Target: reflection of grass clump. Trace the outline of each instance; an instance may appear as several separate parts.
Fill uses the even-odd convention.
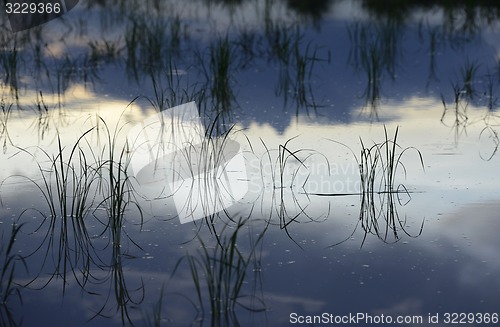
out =
[[[231,81],[231,68],[234,57],[231,45],[227,37],[226,38],[219,40],[214,46],[210,47],[210,69],[212,76],[210,76],[211,82],[211,92],[215,102],[215,106],[218,112],[222,111],[222,113],[231,109],[231,103],[235,101],[235,97],[232,90]]]
[[[252,264],[256,264],[257,259],[257,251],[265,233],[264,229],[255,240],[251,237],[250,249],[246,254],[238,245],[240,232],[243,227],[247,227],[248,218],[240,220],[234,228],[227,225],[222,229],[217,244],[212,248],[199,237],[200,249],[196,254],[189,254],[179,260],[172,275],[175,276],[176,272],[183,260],[187,261],[192,280],[196,293],[199,310],[203,316],[207,302],[210,308],[211,326],[230,326],[239,325],[236,313],[236,304],[252,312],[259,312],[265,310],[261,299],[255,297],[255,294],[243,294],[248,277],[248,272]],[[243,301],[244,298],[250,298],[250,306]]]
[[[384,132],[385,140],[379,143],[375,143],[371,146],[367,146],[360,138],[361,150],[359,158],[353,153],[359,167],[359,171],[361,182],[360,194],[361,198],[361,205],[358,226],[360,223],[364,232],[363,245],[368,234],[373,234],[385,242],[395,242],[399,240],[401,231],[408,236],[413,236],[407,230],[406,219],[399,216],[396,204],[405,205],[410,201],[403,202],[401,196],[410,197],[410,193],[404,184],[395,181],[401,170],[404,178],[407,172],[402,160],[406,153],[411,150],[415,151],[423,170],[424,164],[422,155],[419,150],[413,147],[402,148],[397,142],[399,128],[397,128],[392,139],[388,135],[387,130],[384,125]],[[418,235],[422,232],[423,224]]]
[[[283,97],[285,107],[287,106],[289,99],[291,99],[298,115],[300,108],[305,108],[309,115],[309,109],[315,110],[317,107],[312,86],[312,80],[314,68],[317,62],[330,62],[330,53],[328,52],[326,58],[321,58],[318,53],[320,48],[309,42],[303,48],[304,39],[304,35],[296,25],[289,26],[277,24],[269,24],[266,28],[266,38],[268,45],[268,54],[269,60],[276,60],[279,64],[279,78],[275,88],[276,95]]]
[[[113,248],[119,248],[123,243],[122,236],[124,232],[125,214],[130,207],[135,205],[142,220],[142,213],[134,198],[132,186],[126,172],[128,160],[126,147],[117,150],[117,131],[113,134],[101,118],[98,119],[104,123],[104,128],[98,124],[84,132],[70,148],[63,147],[60,134],[58,135],[57,152],[54,156],[45,150],[37,148],[44,156],[46,163],[42,162],[26,149],[21,150],[36,159],[40,174],[40,181],[26,177],[40,192],[47,205],[48,213],[37,209],[32,209],[44,218],[35,230],[46,233],[36,251],[46,252],[42,255],[53,260],[44,260],[38,273],[29,284],[39,277],[44,267],[52,262],[51,273],[46,281],[46,285],[54,279],[62,278],[64,292],[69,276],[73,275],[83,289],[89,281],[100,280],[90,272],[95,268],[101,269],[105,266],[102,255],[95,244],[101,236],[109,233],[109,239]],[[102,146],[90,145],[88,138],[94,131],[99,138],[103,136],[106,141]],[[92,237],[89,226],[102,226]],[[27,208],[22,215],[26,216],[29,210]],[[105,135],[100,134],[103,129]]]
[[[19,326],[21,322],[17,322],[13,314],[11,306],[15,298],[22,304],[22,297],[19,289],[14,281],[14,274],[16,270],[16,265],[19,261],[23,263],[24,267],[27,269],[26,264],[23,257],[18,254],[13,254],[13,247],[16,240],[16,237],[20,230],[23,224],[12,223],[12,227],[10,237],[5,241],[3,232],[0,242],[0,259],[2,261],[3,266],[0,272],[0,326]]]
[[[472,100],[476,94],[476,91],[474,86],[476,75],[480,65],[476,62],[472,62],[467,59],[463,66],[460,70],[463,81],[462,92],[465,93],[465,96]]]
[[[7,127],[9,118],[11,113],[12,105],[13,104],[7,105],[6,105],[3,98],[0,102],[0,110],[1,108],[0,117],[0,140],[1,142],[3,138],[3,148],[4,154],[7,150],[7,142],[8,140],[11,144],[10,136],[9,138]]]
[[[400,240],[399,231],[403,231],[406,235],[411,236],[406,229],[406,219],[400,219],[396,205],[396,199],[400,205],[402,200],[398,197],[398,193],[410,194],[404,184],[398,184],[396,187],[396,179],[398,171],[401,167],[406,178],[406,169],[402,161],[403,157],[407,151],[412,150],[416,151],[422,168],[424,168],[423,158],[421,152],[417,149],[413,147],[402,148],[397,142],[398,132],[399,128],[396,129],[393,139],[388,138],[387,130],[384,126],[385,141],[381,143],[377,143],[370,147],[366,147],[361,139],[362,148],[359,162],[362,192],[362,197],[360,215],[360,221],[365,232],[365,240],[368,232],[374,234],[384,241],[389,241],[389,233],[392,233],[393,240],[396,241]],[[380,217],[384,221],[383,226],[379,225]],[[374,188],[379,178],[378,189]],[[378,194],[378,200],[374,197]]]

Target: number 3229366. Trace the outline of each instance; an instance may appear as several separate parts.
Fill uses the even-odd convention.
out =
[[[55,3],[42,3],[44,2],[36,3],[37,2],[25,3],[27,2],[20,3],[14,2],[16,3],[6,3],[6,13],[9,14],[42,14],[61,13],[61,4],[57,2]]]
[[[499,321],[499,317],[498,313],[444,313],[444,324],[471,324],[475,323],[482,324],[497,324]]]

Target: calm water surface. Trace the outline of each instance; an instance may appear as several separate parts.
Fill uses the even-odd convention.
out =
[[[124,325],[207,326],[290,326],[324,313],[339,317],[361,313],[373,319],[407,317],[407,325],[428,325],[430,314],[446,325],[446,313],[478,313],[467,317],[468,325],[480,325],[479,317],[495,319],[500,312],[499,168],[500,7],[493,5],[429,5],[418,2],[397,7],[365,1],[316,1],[306,4],[295,1],[110,1],[106,3],[81,1],[69,14],[41,26],[13,34],[6,16],[2,16],[0,60],[1,65],[0,160],[0,228],[2,232],[1,325],[51,326],[68,324],[96,326]],[[198,110],[172,119],[169,108],[195,101]],[[163,132],[147,136],[153,146],[133,133]],[[190,139],[180,140],[187,135],[202,139],[198,145]],[[323,325],[320,320],[302,325]]]

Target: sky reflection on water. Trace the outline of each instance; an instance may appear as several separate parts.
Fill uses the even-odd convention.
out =
[[[2,320],[10,312],[25,325],[62,325],[67,319],[96,326],[146,324],[149,318],[169,325],[288,325],[291,311],[310,316],[324,312],[417,315],[450,312],[497,312],[499,303],[498,221],[499,177],[498,173],[500,58],[498,6],[477,6],[473,21],[468,7],[403,7],[389,13],[370,1],[318,1],[317,6],[303,7],[294,1],[160,3],[165,10],[154,11],[154,3],[102,5],[82,2],[64,17],[26,33],[13,34],[2,26],[0,140],[2,145],[0,179],[2,260],[10,258],[6,253],[12,222],[23,223],[14,243],[15,254],[31,256],[15,261],[15,286],[2,277],[2,292],[17,290],[1,308]],[[80,141],[77,154],[89,159],[89,173],[130,172],[109,165],[107,136],[114,135],[114,155],[120,155],[131,128],[164,109],[195,100],[201,117],[218,137],[229,131],[244,153],[250,191],[237,204],[196,223],[180,224],[172,197],[162,186],[163,178],[143,183],[132,178],[122,194],[131,200],[124,213],[112,214],[114,178],[98,176],[81,224],[77,214],[52,218],[42,193],[44,180],[63,146],[65,159],[82,134],[94,128]],[[361,142],[367,147],[385,142],[384,127],[390,140],[399,126],[397,142],[402,148],[414,147],[403,154],[394,185],[400,192],[387,195],[381,191],[365,208],[359,173]],[[210,314],[217,303],[228,303],[235,307]],[[49,232],[64,221],[69,225],[67,243],[62,229]],[[213,259],[214,276],[212,280],[205,264]],[[222,284],[216,302],[209,298]],[[161,304],[160,318],[154,317],[155,307]],[[89,236],[77,237],[81,227]],[[119,225],[105,223],[116,217]]]

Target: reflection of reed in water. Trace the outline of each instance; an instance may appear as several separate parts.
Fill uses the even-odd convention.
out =
[[[177,275],[181,273],[181,266],[187,262],[187,269],[191,276],[190,280],[195,291],[196,298],[191,301],[196,304],[200,319],[204,321],[205,314],[209,314],[210,326],[240,326],[237,310],[238,306],[251,313],[263,312],[266,308],[264,301],[257,293],[261,287],[260,262],[262,241],[269,224],[265,223],[263,229],[256,233],[251,224],[249,217],[241,218],[234,224],[224,224],[220,232],[217,242],[212,246],[205,242],[200,235],[197,239],[201,247],[193,254],[189,254],[181,258],[177,263],[171,278],[167,284],[174,283]],[[242,245],[242,240],[240,234],[246,229],[248,229],[250,243],[248,249]],[[252,269],[254,274],[251,276]]]
[[[489,153],[489,154],[485,156],[484,157],[482,153],[480,153],[480,157],[484,160],[486,161],[490,161],[496,154],[500,145],[500,138],[497,130],[490,126],[486,126],[480,133],[479,137],[480,141],[487,137],[487,138],[491,140],[492,144],[492,149]]]
[[[454,133],[454,138],[455,144],[458,144],[461,136],[467,133],[467,127],[478,121],[469,121],[468,108],[470,104],[476,107],[483,107],[487,110],[482,120],[485,126],[479,134],[479,139],[483,140],[487,138],[491,140],[493,147],[492,151],[488,155],[479,154],[483,160],[490,160],[496,153],[500,142],[496,128],[500,125],[500,116],[496,111],[498,104],[497,90],[499,81],[488,67],[486,74],[482,76],[478,76],[480,65],[477,61],[472,61],[467,58],[465,62],[460,69],[460,80],[451,83],[453,91],[453,102],[448,104],[443,94],[441,94],[441,98],[443,106],[443,112],[440,120],[443,125],[449,127]],[[478,90],[477,85],[484,85],[482,93]]]
[[[136,13],[126,17],[130,17],[126,25],[125,38],[126,66],[129,76],[140,83],[142,77],[160,71],[167,71],[173,59],[178,59],[184,37],[182,33],[183,27],[179,16],[175,15],[165,18],[163,13],[151,21],[151,16],[139,15]]]
[[[12,111],[12,104],[7,105],[3,97],[0,101],[0,110],[1,108],[0,115],[0,143],[3,143],[2,148],[4,153],[6,153],[7,149],[7,143],[12,144],[8,131],[8,121],[11,115]]]
[[[131,244],[141,249],[123,227],[128,220],[126,214],[132,212],[142,220],[142,209],[136,199],[127,168],[132,159],[131,148],[118,146],[120,127],[112,131],[101,118],[97,118],[97,123],[80,136],[71,147],[65,148],[59,137],[55,156],[43,151],[47,163],[38,163],[41,180],[30,180],[41,193],[48,206],[48,214],[39,209],[25,211],[22,216],[26,218],[31,211],[44,219],[35,229],[46,234],[36,249],[45,260],[33,279],[25,286],[33,285],[37,278],[50,271],[41,288],[58,279],[62,280],[64,293],[67,284],[74,279],[86,293],[99,295],[104,304],[100,305],[95,316],[120,316],[123,323],[132,322],[131,307],[140,303],[145,295],[143,282],[130,289],[131,281],[123,270],[123,259],[133,257],[123,250],[125,245]],[[262,141],[265,150],[261,164],[271,166],[273,198],[271,212],[261,233],[251,240],[250,249],[245,251],[240,247],[243,228],[247,228],[254,207],[245,219],[238,218],[242,213],[235,214],[223,209],[222,214],[208,212],[205,220],[214,242],[214,248],[201,238],[201,230],[197,231],[200,250],[183,258],[177,265],[176,271],[180,272],[181,263],[187,263],[187,270],[191,276],[201,314],[210,307],[212,323],[218,325],[229,325],[238,320],[236,310],[237,304],[251,311],[261,311],[264,307],[262,299],[251,292],[246,294],[246,285],[252,265],[259,266],[258,253],[264,233],[269,226],[278,225],[293,239],[288,229],[302,220],[316,222],[320,220],[307,212],[307,207],[293,193],[294,184],[304,188],[308,181],[309,159],[320,156],[329,168],[328,158],[316,150],[291,147],[292,138],[272,150]],[[422,155],[414,148],[402,148],[397,142],[398,134],[397,130],[391,139],[385,129],[385,141],[367,147],[361,140],[361,155],[357,158],[362,188],[361,193],[351,194],[361,196],[359,224],[365,233],[361,246],[370,233],[387,242],[398,241],[403,234],[413,236],[407,231],[406,220],[398,215],[397,206],[404,205],[402,197],[411,195],[404,185],[397,185],[397,177],[407,172],[401,158],[413,149],[423,166]],[[214,129],[205,132],[208,140],[196,150],[201,152],[195,157],[191,153],[195,145],[186,145],[191,149],[184,153],[186,160],[194,160],[187,167],[204,167],[206,172],[202,177],[202,182],[213,183],[215,168],[225,165],[224,146],[230,144],[229,134],[212,136]],[[305,192],[303,198],[315,195],[328,196],[344,196],[348,194],[314,194]],[[108,293],[94,290],[104,284],[109,285]],[[200,175],[199,171],[192,169],[187,176]],[[292,203],[285,193],[289,188],[292,195]],[[89,138],[95,135],[99,141],[90,143]],[[102,236],[107,236],[107,240],[101,240]],[[277,153],[274,159],[271,153]]]
[[[403,148],[398,142],[399,128],[397,128],[393,136],[389,136],[388,131],[384,128],[384,141],[368,146],[360,139],[361,150],[359,156],[345,145],[333,140],[329,140],[349,149],[357,163],[359,178],[359,183],[353,183],[355,189],[342,192],[336,192],[320,191],[309,177],[315,173],[309,168],[322,162],[329,175],[331,174],[331,161],[321,153],[313,149],[293,148],[290,143],[296,138],[291,138],[282,144],[276,149],[271,149],[261,140],[265,151],[260,164],[260,172],[270,176],[262,176],[263,191],[266,184],[271,183],[273,190],[272,194],[267,194],[263,192],[261,196],[271,201],[266,203],[270,210],[268,219],[271,225],[279,225],[286,233],[289,238],[301,247],[292,235],[292,229],[305,222],[323,222],[330,217],[330,213],[335,211],[329,202],[325,205],[324,212],[320,214],[313,214],[309,207],[311,203],[310,197],[337,197],[360,196],[360,207],[358,223],[352,235],[360,225],[365,234],[361,246],[369,234],[375,235],[384,242],[395,242],[401,239],[403,235],[415,237],[422,233],[423,223],[419,233],[415,235],[409,231],[407,220],[399,215],[398,209],[411,201],[411,192],[404,184],[399,182],[399,178],[406,178],[407,169],[403,161],[413,159],[409,157],[412,151],[415,156],[415,160],[424,168],[422,153],[414,147]],[[327,184],[331,187],[335,185],[334,181]],[[318,211],[316,205],[313,211]],[[359,191],[355,188],[359,184]],[[265,208],[261,208],[264,215]]]
[[[329,175],[330,171],[329,161],[324,155],[317,151],[312,149],[296,148],[291,147],[290,143],[298,137],[296,136],[279,145],[277,149],[270,149],[261,138],[261,142],[266,151],[260,161],[262,186],[262,199],[270,197],[271,201],[268,205],[269,207],[269,220],[271,224],[279,226],[295,244],[301,248],[301,246],[291,235],[289,229],[295,224],[306,222],[316,222],[327,218],[331,208],[328,206],[326,216],[316,216],[310,213],[308,209],[310,203],[309,194],[305,189],[312,171],[309,170],[309,166],[318,156],[320,161],[324,163]],[[266,184],[270,179],[272,190],[270,196],[265,194]],[[269,172],[271,176],[264,176],[264,171]],[[278,222],[274,222],[274,218],[278,218]],[[266,208],[261,208],[263,214]],[[273,153],[278,153],[274,158]]]
[[[301,109],[305,109],[306,113],[310,115],[310,110],[316,111],[318,105],[315,100],[312,80],[314,68],[317,62],[330,62],[330,54],[328,51],[326,58],[321,58],[318,53],[320,48],[309,42],[304,47],[303,43],[304,35],[298,26],[294,25],[286,25],[269,23],[266,27],[266,32],[265,36],[268,44],[268,51],[269,60],[277,61],[279,65],[279,78],[275,88],[276,95],[283,98],[285,108],[288,106],[291,99],[292,110],[295,106],[296,115],[299,115]]]
[[[100,288],[99,290],[104,289],[104,285],[108,286],[107,293],[99,291],[92,294],[102,296],[104,299],[102,305],[90,320],[94,319],[97,317],[112,318],[116,315],[119,315],[123,326],[129,324],[134,326],[134,320],[130,313],[130,310],[140,305],[143,301],[145,297],[145,286],[141,277],[140,283],[131,290],[130,283],[124,270],[125,263],[124,259],[132,260],[137,258],[122,252],[122,246],[113,245],[109,265],[101,265],[101,269],[106,274],[91,282]],[[123,232],[121,227],[112,231],[113,237],[118,237],[114,234]]]
[[[360,225],[364,233],[361,247],[365,242],[368,234],[375,235],[385,243],[396,242],[401,239],[401,233],[411,237],[415,237],[421,234],[423,229],[423,221],[418,234],[412,235],[407,228],[407,219],[399,217],[398,206],[405,206],[411,199],[411,193],[403,183],[396,184],[398,176],[406,177],[407,171],[402,159],[410,151],[416,152],[418,160],[424,170],[423,157],[419,150],[413,147],[402,148],[397,142],[399,128],[396,128],[393,138],[390,138],[384,125],[384,132],[385,140],[379,143],[375,143],[371,146],[366,146],[362,139],[360,139],[361,151],[359,157],[349,148],[358,163],[361,182],[361,199],[359,219],[353,232],[347,239],[331,246],[334,246],[344,242],[352,237]],[[321,194],[325,196],[335,196],[335,194]],[[333,141],[346,147],[343,143]],[[406,202],[403,197],[407,198]]]
[[[406,175],[406,169],[402,161],[403,157],[408,152],[412,150],[416,152],[418,160],[424,170],[424,165],[422,156],[419,150],[413,147],[402,148],[397,142],[399,128],[396,128],[393,139],[389,138],[385,126],[384,131],[385,141],[375,144],[367,148],[361,140],[360,172],[362,189],[362,195],[359,222],[364,232],[363,244],[368,233],[375,235],[384,242],[396,242],[400,240],[400,233],[403,233],[411,237],[415,237],[421,234],[424,222],[423,220],[419,233],[414,236],[407,229],[407,223],[406,218],[401,218],[398,213],[398,209],[396,203],[400,205],[406,205],[411,199],[410,193],[404,184],[397,184],[396,179],[398,175],[398,171],[402,169],[404,178]],[[401,196],[407,196],[407,201],[402,200]],[[378,190],[374,187],[378,182]]]
[[[17,320],[12,310],[16,307],[20,307],[22,304],[22,299],[21,288],[14,282],[14,278],[17,274],[17,270],[16,267],[21,263],[27,271],[27,268],[25,258],[19,254],[16,255],[14,245],[18,234],[21,230],[23,224],[13,220],[11,227],[10,234],[8,236],[2,231],[0,243],[0,262],[2,262],[2,268],[0,272],[0,324],[3,326],[21,326],[22,318]]]
[[[2,48],[0,51],[0,63],[5,73],[3,83],[8,86],[14,99],[19,100],[19,87],[18,72],[21,58],[21,54],[19,50],[24,44],[27,40],[25,35],[21,33],[21,38],[18,37],[17,33],[12,36],[12,33],[0,33],[0,44],[2,44]]]
[[[247,63],[239,63],[238,58],[240,48],[237,42],[230,40],[228,35],[216,39],[210,43],[205,51],[195,50],[199,72],[204,79],[201,89],[204,96],[197,101],[200,106],[200,115],[204,115],[209,122],[206,125],[216,126],[216,131],[222,134],[226,128],[234,123],[234,114],[239,105],[237,101],[234,88],[237,82],[235,76],[239,68]]]
[[[51,154],[46,150],[38,147],[33,154],[26,149],[20,150],[35,160],[40,173],[40,178],[36,179],[25,177],[40,193],[47,206],[46,210],[38,208],[25,209],[20,216],[20,221],[27,220],[34,214],[43,219],[33,228],[38,235],[43,235],[34,250],[25,255],[26,264],[35,259],[31,270],[35,274],[22,286],[43,289],[51,283],[60,280],[62,284],[63,296],[68,286],[74,281],[86,294],[103,295],[93,289],[109,282],[110,289],[103,306],[96,315],[106,316],[112,294],[116,312],[120,312],[123,322],[127,321],[131,322],[128,312],[130,306],[138,303],[143,299],[133,300],[128,288],[122,268],[122,258],[129,255],[123,252],[122,246],[132,244],[140,249],[124,229],[126,212],[133,210],[142,225],[142,210],[137,203],[127,174],[128,156],[126,146],[120,149],[117,143],[119,128],[112,132],[100,117],[97,124],[83,133],[70,148],[63,146],[60,134],[57,138],[57,153]],[[91,145],[89,140],[92,134],[104,142]],[[43,160],[38,156],[42,152]],[[35,237],[29,233],[27,237]],[[141,285],[137,290],[143,290]]]
[[[378,108],[381,96],[381,84],[385,75],[388,75],[393,82],[399,68],[402,56],[400,45],[403,36],[402,27],[398,21],[392,19],[388,19],[384,22],[380,22],[374,26],[373,24],[356,22],[349,25],[347,29],[349,38],[351,42],[351,47],[349,52],[348,63],[358,72],[363,72],[366,76],[366,86],[360,97],[365,98],[365,104],[364,108],[369,108],[370,112],[370,118],[378,120]]]
[[[480,133],[479,137],[480,141],[487,137],[492,142],[493,148],[489,154],[484,156],[484,155],[480,153],[481,159],[488,161],[492,159],[496,154],[500,145],[500,139],[497,128],[500,126],[500,114],[496,112],[498,105],[498,98],[496,95],[496,86],[498,86],[498,81],[495,82],[495,78],[491,74],[487,74],[487,78],[486,89],[484,93],[486,98],[486,106],[488,110],[483,119],[485,126]]]
[[[460,69],[460,73],[462,78],[462,83],[460,92],[462,96],[471,101],[474,99],[477,94],[476,86],[475,85],[477,82],[476,77],[480,64],[476,62],[472,62],[467,58],[464,64]]]
[[[454,136],[455,144],[458,144],[460,137],[463,133],[466,133],[466,129],[468,125],[468,118],[467,109],[470,101],[468,97],[463,97],[462,88],[455,84],[451,86],[453,86],[454,96],[453,106],[448,107],[442,94],[441,96],[444,109],[440,120],[443,125],[448,127],[454,131]]]

